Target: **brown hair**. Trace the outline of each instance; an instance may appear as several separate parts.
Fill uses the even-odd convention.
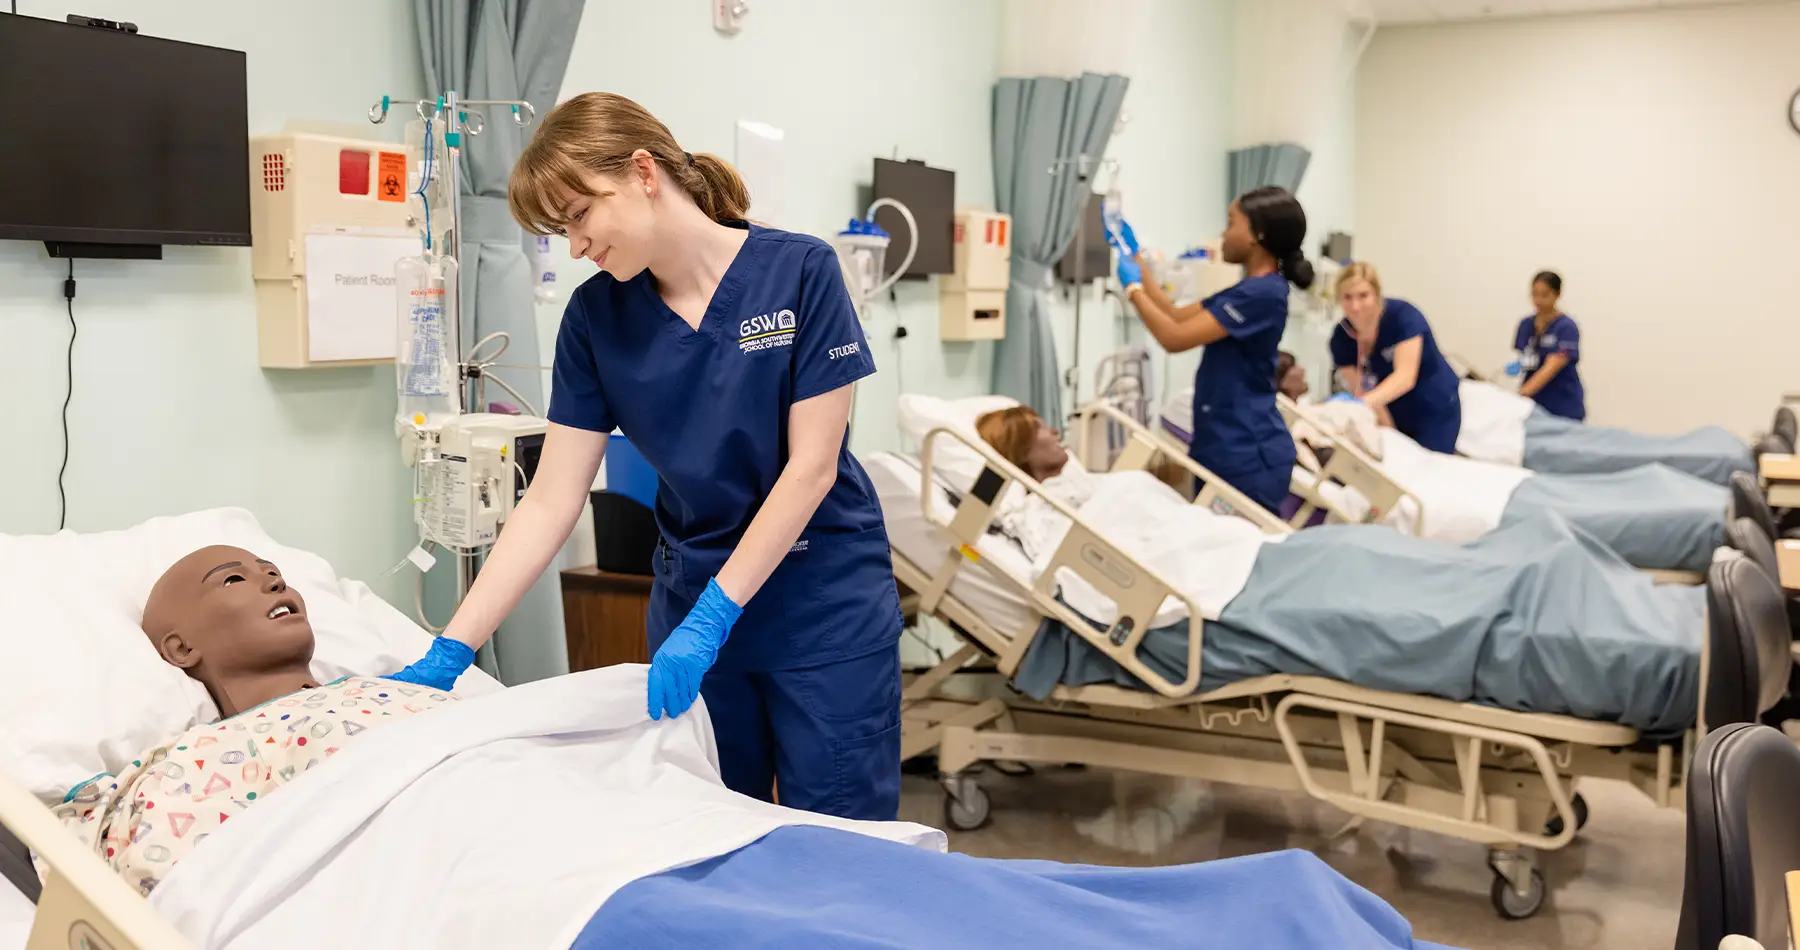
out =
[[[584,93],[556,106],[543,121],[516,163],[507,189],[512,216],[527,230],[537,234],[563,233],[567,225],[560,199],[567,191],[599,197],[585,179],[587,173],[623,176],[631,169],[633,152],[641,148],[651,155],[668,180],[685,192],[705,214],[718,223],[744,218],[750,202],[747,187],[735,169],[726,161],[712,154],[690,154],[682,150],[667,127],[635,101],[614,93]]]
[[[1366,262],[1358,261],[1350,264],[1341,271],[1335,282],[1334,293],[1338,295],[1342,294],[1347,284],[1356,280],[1366,281],[1378,297],[1383,293],[1379,274],[1375,266]]]
[[[1024,469],[1038,433],[1041,420],[1037,413],[1029,407],[1017,406],[985,413],[976,420],[976,432],[1005,459],[1017,467]]]

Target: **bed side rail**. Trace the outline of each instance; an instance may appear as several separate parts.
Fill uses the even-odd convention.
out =
[[[1128,434],[1127,445],[1113,461],[1109,471],[1116,472],[1145,469],[1153,463],[1158,454],[1170,459],[1193,476],[1200,488],[1194,502],[1219,512],[1236,515],[1250,521],[1266,533],[1276,534],[1287,533],[1294,528],[1182,452],[1173,451],[1152,432],[1114,407],[1097,401],[1077,410],[1074,417],[1080,421],[1078,455],[1089,458],[1086,441],[1092,426],[1085,423],[1098,416],[1121,427]]]
[[[1423,525],[1425,516],[1423,500],[1415,493],[1401,486],[1387,474],[1380,464],[1359,448],[1331,431],[1329,427],[1313,418],[1306,409],[1284,395],[1277,394],[1277,405],[1291,433],[1302,421],[1328,442],[1332,451],[1331,457],[1316,474],[1321,481],[1334,480],[1361,493],[1371,506],[1366,522],[1380,522],[1396,509],[1404,498],[1411,498],[1418,512],[1416,524]]]
[[[85,849],[33,795],[0,773],[0,822],[23,842],[50,868],[26,945],[27,950],[60,950],[71,947],[98,946],[121,950],[194,950],[193,945],[94,854]]]
[[[1114,545],[1076,511],[1044,491],[1042,485],[998,455],[988,444],[950,428],[938,427],[927,434],[921,447],[922,507],[927,520],[948,532],[962,559],[975,560],[978,545],[997,516],[999,503],[1015,483],[1069,520],[1071,526],[1046,566],[1024,591],[1039,614],[1055,618],[1163,696],[1180,697],[1194,693],[1200,681],[1203,638],[1200,606],[1194,599]],[[1167,597],[1175,597],[1186,605],[1190,619],[1185,679],[1171,682],[1138,657],[1138,648]],[[938,438],[953,438],[981,455],[986,466],[947,521],[936,508],[932,458]],[[1115,603],[1118,618],[1104,631],[1056,598],[1058,574],[1065,569],[1076,574]],[[1003,571],[994,571],[1017,586],[1022,586]]]

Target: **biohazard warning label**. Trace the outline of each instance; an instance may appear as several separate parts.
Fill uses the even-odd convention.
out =
[[[379,152],[376,186],[377,197],[383,201],[401,202],[405,201],[406,181],[406,162],[404,153]]]

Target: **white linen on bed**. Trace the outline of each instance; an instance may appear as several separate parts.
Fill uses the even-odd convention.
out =
[[[924,440],[935,429],[941,427],[953,429],[979,444],[976,422],[983,414],[1021,405],[1010,397],[993,395],[948,399],[919,394],[901,394],[896,401],[897,417],[902,433],[915,451],[921,452]],[[951,438],[941,436],[932,441],[932,466],[936,473],[955,491],[965,492],[969,490],[985,466],[982,456],[973,449]],[[1080,463],[1071,453],[1068,465],[1079,467]]]
[[[1060,476],[1044,483],[1044,491],[1075,510],[1090,527],[1142,565],[1156,571],[1177,590],[1194,599],[1206,620],[1215,620],[1247,582],[1261,546],[1285,536],[1264,534],[1250,521],[1217,513],[1192,503],[1146,471]],[[1045,570],[1071,525],[1070,520],[1034,494],[1011,518],[1037,576]],[[1107,625],[1118,617],[1117,605],[1066,567],[1056,576],[1064,600],[1082,616]],[[1161,628],[1188,616],[1186,604],[1173,596],[1166,598],[1151,626]]]
[[[1360,491],[1334,481],[1318,482],[1318,476],[1301,466],[1295,466],[1293,478],[1307,486],[1316,486],[1319,493],[1354,523],[1361,523],[1367,517],[1372,505]],[[1419,506],[1410,495],[1401,498],[1396,508],[1388,512],[1379,522],[1416,537],[1419,530]]]
[[[0,950],[23,950],[29,937],[36,906],[8,882],[0,879]]]
[[[611,893],[633,880],[733,851],[789,824],[827,826],[936,850],[947,847],[943,833],[917,824],[845,821],[762,803],[726,790],[718,778],[711,726],[702,702],[678,719],[650,722],[643,707],[647,667],[630,664],[545,680],[443,708],[365,734],[333,758],[237,816],[183,861],[151,896],[151,904],[203,949],[314,950],[321,946],[565,949]]]
[[[953,555],[950,534],[925,517],[920,501],[921,472],[917,462],[888,453],[878,453],[862,459],[881,504],[891,547],[926,573],[933,574]],[[998,630],[1014,634],[1038,618],[1021,592],[983,567],[965,566],[953,578],[948,592]],[[994,567],[1021,585],[1029,586],[1033,576],[1029,561],[1015,542],[994,533],[983,537],[975,548],[987,567]],[[947,521],[954,511],[946,492],[933,487],[934,512]]]
[[[1459,384],[1462,420],[1456,446],[1458,453],[1473,459],[1515,466],[1522,466],[1525,446],[1525,422],[1537,405],[1530,399],[1491,383],[1464,379]]]
[[[149,590],[167,567],[194,550],[217,543],[243,547],[279,565],[288,583],[305,598],[317,641],[312,669],[321,682],[347,675],[391,672],[425,654],[431,637],[357,581],[341,580],[321,557],[275,543],[246,510],[226,508],[155,519],[122,531],[28,536],[0,535],[0,648],[9,685],[0,698],[0,767],[44,801],[59,801],[68,788],[101,772],[118,772],[143,750],[218,715],[203,686],[161,660],[138,625]],[[466,696],[500,688],[487,674],[474,669],[461,678],[457,693]]]
[[[1456,544],[1470,542],[1497,528],[1515,489],[1532,473],[1522,468],[1473,460],[1428,450],[1395,429],[1382,429],[1385,449],[1384,469],[1397,484],[1419,496],[1425,512],[1418,536]]]

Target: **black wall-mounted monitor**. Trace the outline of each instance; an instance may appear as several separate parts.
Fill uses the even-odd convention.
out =
[[[246,58],[244,53],[111,30],[16,15],[0,17],[0,85],[8,100],[0,111],[0,239],[42,240],[81,257],[79,246],[193,244],[249,246],[250,235]]]
[[[907,206],[915,218],[919,231],[919,249],[905,275],[911,277],[949,273],[954,269],[954,217],[955,175],[953,171],[929,167],[922,162],[875,159],[871,193],[874,199],[891,198]],[[891,275],[905,258],[910,241],[908,227],[898,211],[886,207],[876,210],[875,221],[892,236],[884,261],[886,272]]]

